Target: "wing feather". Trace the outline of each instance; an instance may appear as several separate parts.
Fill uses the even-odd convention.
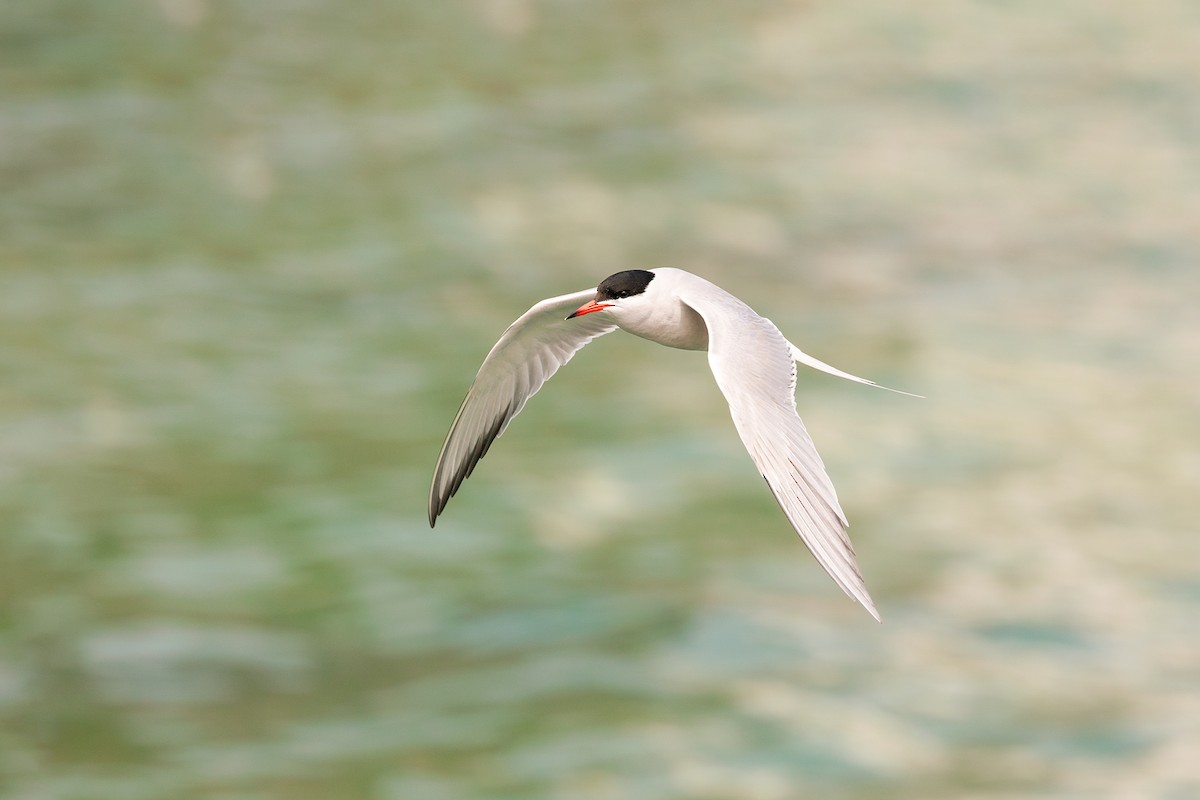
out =
[[[728,402],[734,423],[745,446],[787,518],[819,563],[847,594],[862,604],[878,621],[879,616],[861,575],[847,530],[848,524],[826,469],[795,407],[796,365],[790,344],[772,322],[758,315],[742,301],[706,281],[689,289],[681,288],[680,299],[703,317],[709,333],[709,363],[717,383]]]
[[[429,495],[428,516],[432,527],[450,499],[533,394],[582,347],[593,339],[614,330],[616,326],[607,314],[589,314],[566,321],[566,316],[595,295],[595,288],[541,301],[510,325],[486,357],[453,421],[438,458]]]

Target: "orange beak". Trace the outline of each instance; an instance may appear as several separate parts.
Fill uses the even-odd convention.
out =
[[[602,304],[592,300],[580,307],[567,317],[568,320],[579,316],[603,310],[609,307],[612,304]]]

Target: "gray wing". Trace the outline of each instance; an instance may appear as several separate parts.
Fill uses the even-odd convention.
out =
[[[749,306],[713,284],[692,286],[680,298],[704,318],[709,331],[709,363],[717,383],[728,402],[734,424],[750,455],[795,530],[825,570],[845,592],[860,603],[878,620],[879,616],[858,567],[847,529],[848,525],[831,480],[795,406],[796,368],[791,345],[773,324],[753,311]]]
[[[588,342],[617,328],[608,314],[589,314],[566,321],[566,316],[595,295],[595,288],[547,299],[536,304],[507,329],[485,359],[450,428],[436,464],[429,497],[428,514],[431,527],[464,480],[529,399],[564,364]]]

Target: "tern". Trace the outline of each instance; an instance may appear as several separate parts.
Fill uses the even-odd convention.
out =
[[[675,268],[625,270],[608,276],[596,288],[541,300],[510,325],[486,357],[452,423],[436,463],[427,510],[431,527],[465,480],[533,394],[589,341],[618,329],[672,348],[706,351],[715,381],[729,404],[732,420],[749,454],[792,526],[823,568],[850,597],[858,601],[877,621],[881,619],[861,574],[847,529],[849,525],[822,461],[795,407],[797,363],[858,383],[888,388],[838,369],[807,354],[786,339],[776,326],[740,299],[697,275]]]

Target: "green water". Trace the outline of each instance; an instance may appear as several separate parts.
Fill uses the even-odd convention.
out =
[[[0,792],[6,800],[613,798],[1182,798],[1200,796],[1200,500],[1200,323],[1200,97],[1195,4],[634,2],[310,3],[14,2],[0,7]],[[843,597],[795,538],[742,450],[703,358],[618,334],[591,345],[536,397],[429,531],[424,500],[440,441],[479,362],[505,326],[539,297],[586,288],[617,269],[667,264],[696,271],[738,293],[819,358],[929,398],[918,401],[807,373],[798,403],[837,485],[884,626]]]

